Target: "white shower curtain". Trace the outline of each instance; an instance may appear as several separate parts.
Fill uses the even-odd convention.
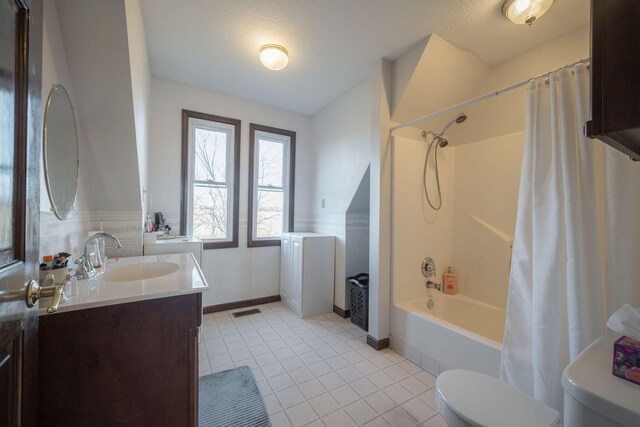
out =
[[[604,204],[597,204],[596,193],[604,187],[596,182],[597,165],[602,163],[602,147],[599,141],[595,142],[583,136],[582,128],[588,117],[588,68],[582,63],[571,69],[564,69],[550,75],[548,80],[538,79],[530,82],[528,88],[524,146],[516,228],[514,240],[501,368],[501,378],[560,411],[563,403],[562,371],[584,348],[605,332],[604,295],[603,291],[604,259],[600,240],[604,239]]]

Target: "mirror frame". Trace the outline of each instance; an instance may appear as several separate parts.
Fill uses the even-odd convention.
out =
[[[43,168],[44,178],[47,190],[48,197],[51,205],[51,210],[59,220],[63,221],[68,219],[75,210],[75,205],[77,198],[79,178],[79,147],[78,140],[77,123],[75,115],[75,108],[67,91],[62,85],[54,84],[48,96],[44,111],[43,124],[43,136],[42,140],[43,154]],[[69,101],[73,115],[73,120],[74,132],[76,140],[76,188],[74,197],[70,209],[66,215],[61,214],[53,199],[51,185],[48,172],[47,151],[48,142],[47,141],[47,118],[53,95],[58,90],[62,90]]]

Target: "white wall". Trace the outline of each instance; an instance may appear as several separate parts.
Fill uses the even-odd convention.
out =
[[[148,117],[150,97],[150,83],[151,79],[143,21],[139,0],[125,0],[125,5],[127,36],[130,67],[134,118],[135,122],[136,144],[141,197],[145,197],[142,193],[148,186]]]
[[[80,162],[79,187],[76,210],[68,220],[61,222],[50,213],[44,180],[41,184],[41,229],[40,250],[43,255],[66,250],[77,256],[89,230],[96,230],[103,219],[104,230],[118,236],[124,245],[124,249],[114,250],[108,243],[108,254],[115,256],[141,255],[142,251],[142,239],[141,190],[146,181],[147,118],[149,73],[142,21],[137,0],[124,0],[108,2],[69,0],[45,1],[43,47],[43,97],[45,101],[52,84],[63,84],[70,94],[75,110],[78,129]]]
[[[151,98],[149,122],[149,188],[153,201],[153,211],[163,211],[169,224],[177,231],[179,226],[181,171],[181,109],[187,109],[241,120],[241,142],[239,248],[205,250],[203,257],[203,271],[211,289],[203,295],[203,305],[207,306],[274,295],[279,295],[279,247],[247,248],[248,159],[249,124],[254,123],[291,130],[297,133],[296,162],[295,217],[308,217],[311,189],[311,118],[306,116],[239,98],[210,91],[164,79],[153,77],[151,81]]]
[[[77,254],[88,230],[93,226],[93,218],[91,212],[93,208],[93,195],[89,188],[88,181],[92,168],[92,159],[83,125],[76,113],[80,162],[78,192],[76,202],[75,211],[67,221],[59,221],[50,210],[51,206],[47,193],[44,177],[44,170],[41,164],[40,197],[40,254],[45,255],[65,251]],[[56,5],[55,1],[46,1],[44,6],[42,83],[42,97],[44,105],[54,84],[58,84],[64,86],[70,96],[72,104],[75,108],[77,104],[74,88],[71,79],[64,44],[62,38]]]
[[[391,281],[391,171],[392,165],[390,135],[389,130],[392,125],[390,108],[391,86],[391,63],[383,59],[373,66],[372,80],[371,113],[371,132],[370,146],[371,150],[370,229],[369,266],[370,270],[369,319],[369,336],[376,340],[388,338],[390,329]]]
[[[346,213],[369,164],[371,133],[371,79],[365,79],[337,100],[316,114],[312,120],[313,162],[310,166],[313,172],[313,198],[310,203],[312,216],[308,220],[308,228],[316,232],[336,235],[336,255],[334,304],[342,309],[348,309],[345,282],[347,275],[345,271],[346,249],[345,245],[346,233]]]
[[[347,210],[346,218],[345,272],[347,277],[353,276],[357,274],[369,272],[369,229],[370,223],[369,219],[370,213],[370,168],[367,169]],[[349,290],[347,290],[347,302],[350,300],[349,295]]]
[[[88,182],[92,191],[96,196],[94,202],[97,210],[111,212],[140,212],[140,176],[138,170],[135,119],[132,95],[131,71],[124,0],[105,1],[95,0],[56,0],[62,37],[65,46],[67,61],[77,100],[77,113],[83,123],[90,149],[90,154],[94,160]],[[137,245],[141,246],[141,235]]]

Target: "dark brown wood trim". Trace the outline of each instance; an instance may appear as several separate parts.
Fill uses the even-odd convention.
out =
[[[180,226],[180,235],[186,235],[187,218],[188,214],[187,197],[189,190],[189,179],[188,174],[189,166],[188,145],[189,147],[188,134],[188,124],[189,114],[184,110],[182,110],[182,121],[181,156],[181,197]]]
[[[21,42],[23,47],[20,51],[21,58],[16,58],[16,67],[21,75],[22,82],[20,90],[24,91],[21,108],[24,115],[16,124],[21,130],[24,147],[21,154],[24,169],[17,172],[24,188],[20,196],[15,199],[19,204],[14,215],[18,223],[14,225],[14,236],[18,237],[15,248],[15,259],[25,261],[16,270],[18,275],[23,274],[22,283],[31,278],[38,279],[40,204],[39,191],[42,138],[42,66],[44,2],[40,0],[21,0],[15,2],[21,9],[19,13],[19,27]],[[20,354],[15,354],[22,377],[19,386],[21,411],[20,426],[35,426],[37,421],[37,413],[32,402],[39,402],[37,394],[38,381],[37,377],[38,345],[38,315],[32,310],[21,319],[22,327],[22,335],[16,342],[20,347]],[[0,280],[7,284],[11,283],[8,275],[4,275]]]
[[[238,248],[238,239],[234,239],[233,241],[221,241],[223,242],[211,241],[203,240],[203,248],[204,250],[213,249]],[[234,229],[234,233],[236,232]]]
[[[348,309],[344,310],[341,308],[335,305],[333,307],[333,312],[344,318],[349,318],[350,316],[350,310]]]
[[[381,350],[389,347],[390,343],[390,342],[389,338],[385,338],[378,340],[372,337],[371,335],[367,335],[367,344],[377,350]]]
[[[246,300],[208,306],[203,308],[203,312],[206,314],[235,309],[248,307],[258,305],[281,301],[281,297],[282,296],[278,295]]]
[[[234,126],[234,171],[233,184],[234,188],[233,195],[233,221],[232,240],[223,242],[207,241],[203,241],[203,250],[211,249],[234,248],[238,247],[239,237],[239,203],[240,181],[240,161],[241,139],[241,121],[236,119],[188,110],[182,109],[182,124],[181,177],[182,182],[181,191],[181,205],[180,228],[180,234],[185,235],[187,231],[186,229],[188,210],[187,201],[187,197],[189,190],[189,178],[188,174],[189,164],[189,141],[188,136],[189,126],[189,118],[193,118],[228,124]]]
[[[14,120],[16,144],[14,154],[14,174],[13,178],[14,188],[14,212],[13,217],[15,221],[13,233],[13,259],[21,261],[26,261],[26,247],[24,239],[26,228],[27,185],[28,151],[28,132],[31,119],[29,113],[30,83],[35,83],[29,74],[30,52],[30,6],[24,2],[17,2],[16,19],[16,47],[23,47],[16,50],[15,65],[15,112]],[[42,145],[39,132],[36,137],[40,145]]]
[[[198,361],[194,363],[189,363],[188,367],[189,371],[188,388],[189,396],[188,403],[189,401],[188,424],[190,426],[194,426],[198,425],[199,396],[199,345],[198,341],[199,327],[188,329],[189,346],[188,355],[190,361]]]
[[[248,224],[247,247],[281,246],[281,239],[265,240],[252,240],[253,230],[253,212],[254,172],[255,150],[255,132],[260,131],[272,133],[290,137],[290,146],[289,151],[290,155],[289,186],[289,208],[288,229],[283,231],[293,231],[294,227],[295,172],[296,144],[296,132],[258,124],[250,123],[249,138],[249,177],[248,212]]]

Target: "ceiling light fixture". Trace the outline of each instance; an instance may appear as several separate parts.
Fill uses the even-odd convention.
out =
[[[516,24],[528,24],[529,26],[547,12],[555,0],[506,0],[502,7],[502,12],[505,17]]]
[[[260,60],[265,67],[269,69],[274,71],[281,70],[287,66],[289,60],[287,50],[283,47],[279,45],[273,44],[268,44],[263,46],[260,51]]]

